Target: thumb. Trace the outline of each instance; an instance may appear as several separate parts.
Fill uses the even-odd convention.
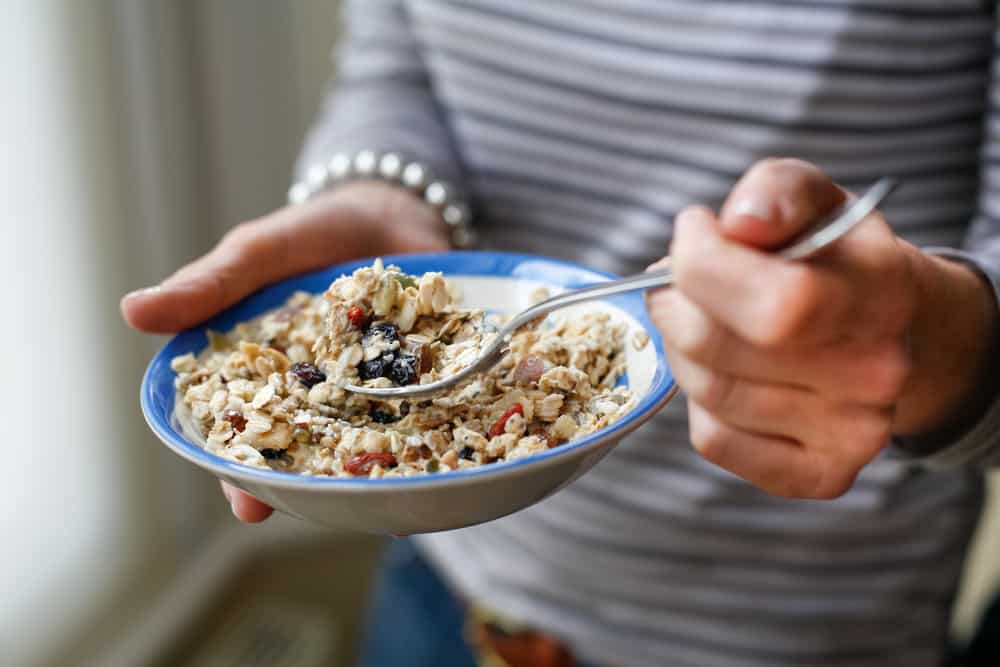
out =
[[[743,176],[733,189],[722,208],[720,218],[722,234],[729,239],[760,248],[773,248],[782,246],[796,237],[818,218],[830,212],[845,201],[847,194],[817,167],[807,162],[791,159],[769,159],[757,163]]]
[[[284,268],[285,240],[278,230],[259,221],[238,226],[231,232],[209,253],[182,268],[155,287],[137,290],[124,296],[120,304],[123,317],[131,327],[150,333],[171,333],[199,323],[266,283],[277,278]]]
[[[355,224],[349,230],[339,226],[323,198],[317,198],[314,202],[283,209],[257,220],[240,224],[227,234],[212,251],[179,270],[156,287],[134,291],[122,298],[120,306],[125,321],[134,328],[151,333],[171,333],[196,325],[263,286],[291,275],[319,268],[340,257],[362,255],[367,246],[370,233],[365,225]]]

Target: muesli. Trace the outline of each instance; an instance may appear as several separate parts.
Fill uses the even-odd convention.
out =
[[[413,276],[378,261],[334,282],[322,296],[296,292],[285,305],[224,333],[210,332],[208,348],[198,357],[189,354],[173,358],[179,412],[214,454],[246,465],[308,475],[387,477],[437,473],[518,459],[560,445],[606,426],[630,410],[635,401],[627,388],[615,384],[624,371],[626,326],[602,310],[546,319],[521,328],[512,339],[508,356],[489,372],[431,399],[378,401],[345,391],[343,385],[393,386],[430,382],[461,370],[496,334],[498,318],[481,310],[460,307],[455,291],[439,272]]]

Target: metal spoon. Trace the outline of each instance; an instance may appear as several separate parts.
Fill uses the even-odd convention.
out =
[[[518,328],[555,310],[582,302],[599,299],[630,291],[669,286],[673,283],[673,272],[667,268],[617,280],[605,282],[562,293],[531,306],[515,316],[500,330],[494,340],[471,365],[454,374],[432,383],[386,388],[374,388],[352,385],[343,387],[348,391],[378,399],[410,399],[430,396],[449,389],[475,375],[489,370],[506,355],[511,337]],[[859,198],[850,200],[829,214],[819,219],[797,237],[774,253],[788,260],[801,260],[809,257],[838,240],[875,210],[878,206],[898,185],[892,178],[882,178]]]

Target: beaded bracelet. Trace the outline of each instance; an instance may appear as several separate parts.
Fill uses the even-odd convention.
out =
[[[435,179],[429,167],[417,161],[406,161],[400,154],[389,152],[380,154],[372,150],[362,150],[353,154],[337,153],[326,163],[315,163],[307,169],[304,180],[296,183],[289,189],[287,197],[289,204],[294,205],[307,201],[325,189],[350,180],[367,180],[376,179],[404,187],[434,207],[449,230],[451,244],[458,248],[467,248],[473,245],[475,238],[469,223],[470,209],[466,203],[457,198],[457,190],[446,181]]]

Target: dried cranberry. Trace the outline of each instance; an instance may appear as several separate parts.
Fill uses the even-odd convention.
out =
[[[306,362],[300,362],[292,365],[291,370],[304,385],[309,388],[326,380],[326,375],[314,365]]]
[[[358,329],[364,329],[368,322],[368,315],[362,307],[358,305],[354,305],[349,308],[347,312],[347,318],[354,327]]]
[[[376,409],[372,409],[369,414],[371,420],[377,423],[384,424],[392,423],[400,420],[401,416],[389,412]]]
[[[492,425],[489,431],[489,437],[492,438],[502,435],[505,431],[506,424],[514,414],[524,415],[524,410],[522,404],[518,403],[515,403]]]
[[[246,426],[247,420],[239,410],[229,409],[223,415],[223,420],[229,422],[235,431],[239,432],[243,432]]]
[[[472,447],[467,446],[462,449],[459,455],[461,459],[470,460],[473,458],[475,451]]]
[[[385,468],[392,468],[396,466],[397,462],[395,456],[390,453],[366,453],[354,457],[348,460],[344,465],[344,469],[349,473],[353,475],[366,475],[370,473],[373,467],[377,464]]]
[[[413,383],[418,377],[418,359],[412,355],[400,355],[392,364],[388,377],[396,384],[402,386]]]

